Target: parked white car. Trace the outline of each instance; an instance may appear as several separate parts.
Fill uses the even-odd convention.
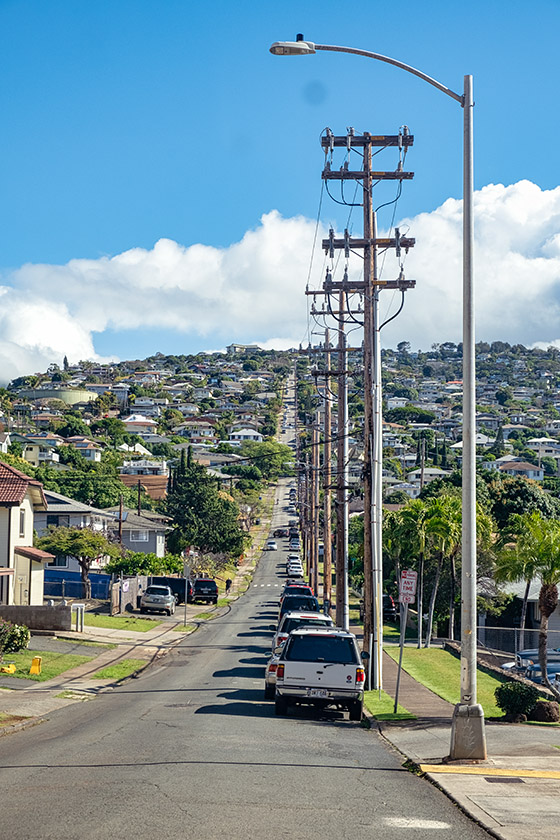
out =
[[[286,715],[290,704],[309,704],[322,708],[332,706],[349,711],[350,720],[358,721],[362,718],[365,672],[354,634],[337,628],[303,628],[291,631],[279,658],[276,673],[275,711],[277,715]]]
[[[317,612],[301,611],[291,611],[284,614],[280,621],[272,642],[272,649],[275,650],[279,645],[284,643],[292,631],[304,626],[325,627],[329,628],[334,626],[333,619],[329,616]]]
[[[175,597],[168,586],[154,585],[149,585],[141,597],[140,604],[140,613],[151,612],[165,612],[170,616],[174,614],[176,605]]]

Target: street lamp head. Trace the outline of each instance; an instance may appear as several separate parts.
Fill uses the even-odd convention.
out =
[[[296,41],[282,41],[274,42],[270,48],[270,52],[275,55],[305,55],[315,53],[315,45],[313,42],[305,41],[302,35],[298,35]]]

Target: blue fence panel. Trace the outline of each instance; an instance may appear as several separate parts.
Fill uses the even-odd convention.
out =
[[[44,597],[52,597],[84,598],[84,588],[80,573],[51,568],[45,569],[44,578]],[[92,573],[90,577],[92,598],[104,600],[109,598],[111,575]]]

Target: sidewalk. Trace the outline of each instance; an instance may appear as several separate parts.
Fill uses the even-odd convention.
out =
[[[496,836],[505,840],[533,840],[538,833],[556,828],[560,820],[560,727],[489,722],[485,724],[488,758],[485,762],[460,762],[442,763],[450,751],[452,706],[402,672],[398,701],[417,717],[417,721],[377,722],[379,730],[387,741],[415,764],[468,814]],[[384,689],[394,698],[397,665],[388,655],[384,654]]]

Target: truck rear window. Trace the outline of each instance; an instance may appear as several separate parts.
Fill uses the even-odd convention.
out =
[[[282,632],[290,633],[293,630],[301,626],[332,626],[332,622],[322,619],[296,618],[291,618],[286,620],[286,621],[282,627]]]
[[[292,637],[283,657],[286,661],[315,662],[323,662],[348,665],[358,663],[355,647],[351,639],[346,637],[305,635]]]
[[[319,612],[319,605],[317,599],[312,596],[297,596],[288,595],[283,599],[282,606],[282,612],[297,611],[304,611]]]

